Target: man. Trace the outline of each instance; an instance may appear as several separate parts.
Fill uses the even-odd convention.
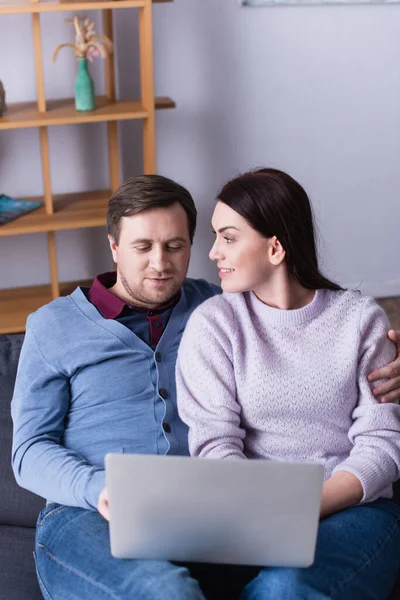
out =
[[[166,561],[116,560],[110,554],[107,518],[107,496],[105,488],[104,457],[109,452],[188,455],[187,430],[177,414],[174,372],[180,338],[191,312],[202,302],[221,290],[204,281],[186,278],[196,221],[196,209],[188,191],[169,179],[152,175],[131,178],[115,192],[110,201],[108,211],[109,242],[118,273],[98,276],[90,289],[79,288],[68,297],[56,300],[29,316],[12,405],[14,425],[13,466],[17,481],[23,486],[48,499],[48,504],[37,520],[36,561],[39,580],[44,597],[60,600],[113,598],[203,600],[208,591],[210,569],[174,564]],[[400,397],[399,378],[395,377],[380,388],[390,401]],[[400,368],[400,357],[376,376],[395,376]],[[218,578],[223,571],[216,569]]]

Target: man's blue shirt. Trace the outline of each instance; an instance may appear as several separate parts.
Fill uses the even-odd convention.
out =
[[[88,300],[83,290],[78,288],[69,296],[58,299],[43,307],[29,317],[19,364],[12,406],[14,433],[12,461],[15,477],[20,485],[49,500],[72,506],[95,509],[101,491],[105,484],[104,457],[109,452],[188,455],[187,429],[178,416],[176,404],[175,367],[178,348],[184,328],[191,313],[200,303],[219,292],[219,288],[201,280],[185,279],[178,302],[171,312],[167,326],[154,350],[130,329],[117,320],[105,319]]]

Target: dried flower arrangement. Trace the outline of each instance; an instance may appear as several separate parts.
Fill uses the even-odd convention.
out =
[[[111,41],[107,36],[101,35],[97,35],[95,29],[95,23],[91,21],[86,17],[80,19],[76,14],[73,19],[65,19],[68,24],[74,25],[76,34],[75,40],[75,44],[68,43],[60,44],[55,50],[53,54],[53,61],[54,63],[61,48],[68,47],[72,48],[77,58],[85,58],[92,62],[94,57],[100,55],[104,58],[109,54],[113,52],[113,45]]]
[[[94,88],[94,84],[88,69],[88,61],[92,62],[95,56],[101,55],[105,59],[113,50],[113,45],[110,39],[104,35],[97,35],[95,29],[95,24],[86,17],[80,19],[76,14],[73,20],[67,18],[66,22],[74,26],[76,35],[75,36],[75,44],[69,43],[60,44],[55,50],[53,54],[53,61],[54,63],[61,48],[68,47],[72,48],[78,61],[78,72],[75,84],[75,108],[79,111],[90,111],[95,110],[96,101]]]

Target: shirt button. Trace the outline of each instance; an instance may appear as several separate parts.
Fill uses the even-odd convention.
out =
[[[170,433],[171,432],[171,428],[169,424],[165,422],[163,424],[163,428],[166,433]]]
[[[157,362],[161,362],[161,353],[157,352],[155,354],[155,359]]]
[[[153,326],[157,328],[161,327],[161,322],[157,321],[154,321],[153,324]]]
[[[163,399],[167,399],[168,398],[168,394],[167,390],[166,390],[162,388],[160,389],[159,390],[159,394]]]

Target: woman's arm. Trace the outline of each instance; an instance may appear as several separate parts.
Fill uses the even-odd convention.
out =
[[[215,307],[214,298],[210,309],[210,301],[205,303],[193,313],[186,327],[179,349],[176,371],[177,399],[179,413],[182,419],[189,427],[189,448],[192,455],[205,458],[246,458],[243,452],[245,432],[241,426],[240,407],[236,399],[236,388],[230,335],[224,327],[223,319],[218,319],[218,312]]]
[[[400,331],[390,330],[388,335],[391,340],[396,343],[397,349],[397,356],[394,361],[383,367],[374,371],[368,377],[369,382],[375,382],[380,379],[386,379],[386,381],[375,387],[373,392],[376,397],[380,396],[383,403],[388,402],[400,402]]]
[[[400,475],[400,406],[391,403],[381,404],[375,397],[366,378],[367,374],[393,360],[395,353],[394,344],[384,335],[388,325],[385,313],[372,299],[364,299],[360,323],[360,348],[357,377],[358,383],[358,404],[353,413],[353,423],[349,431],[349,437],[353,445],[350,455],[335,468],[332,479],[326,482],[324,490],[323,513],[328,511],[329,507],[340,505],[341,501],[348,506],[357,503],[357,484],[351,479],[351,490],[346,491],[344,472],[351,474],[361,483],[362,495],[358,500],[364,503],[377,499]],[[340,481],[340,485],[337,489],[334,483]]]
[[[352,506],[359,503],[362,499],[363,495],[363,488],[361,482],[356,476],[349,472],[343,471],[337,471],[324,483],[322,493],[322,498],[320,516],[323,518],[331,514]]]

